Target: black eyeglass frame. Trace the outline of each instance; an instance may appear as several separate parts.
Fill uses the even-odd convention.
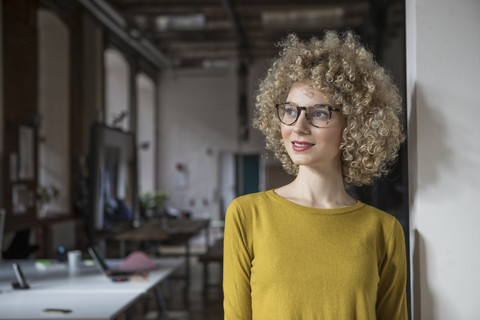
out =
[[[331,120],[332,114],[334,112],[339,112],[342,110],[339,108],[333,107],[329,105],[325,104],[316,104],[312,106],[298,106],[297,104],[290,102],[284,102],[275,105],[276,109],[276,113],[278,118],[283,124],[291,126],[295,124],[298,120],[301,114],[301,111],[304,110],[306,118],[309,124],[315,127],[319,128],[327,126],[330,120]],[[308,110],[313,107],[317,107],[326,108],[329,112],[329,117],[325,124],[326,125],[320,126],[314,125],[310,120],[308,117],[309,112],[310,111]],[[279,111],[279,107],[285,105],[290,105],[297,108],[297,115],[295,120],[291,123],[287,123],[283,122],[280,116]]]

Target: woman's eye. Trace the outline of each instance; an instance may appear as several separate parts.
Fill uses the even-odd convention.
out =
[[[325,110],[315,110],[312,114],[313,117],[316,118],[322,119],[330,117],[329,116],[329,115],[327,111]]]
[[[285,114],[289,116],[295,116],[296,114],[296,108],[290,107],[285,107]]]

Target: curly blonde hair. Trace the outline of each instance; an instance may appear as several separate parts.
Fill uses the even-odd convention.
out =
[[[400,95],[391,78],[382,67],[375,62],[372,54],[365,49],[355,35],[349,31],[339,36],[335,31],[326,31],[323,41],[316,38],[306,42],[300,41],[296,35],[291,34],[279,44],[282,48],[279,57],[274,60],[264,80],[260,83],[256,98],[256,108],[254,126],[265,134],[267,148],[273,151],[287,172],[294,175],[298,173],[298,166],[293,163],[285,148],[281,134],[280,123],[275,114],[275,103],[284,102],[292,85],[297,82],[310,81],[314,88],[321,90],[334,104],[340,105],[346,121],[340,148],[344,183],[348,185],[362,185],[371,184],[373,179],[387,173],[389,165],[396,160],[400,145],[405,139],[400,119],[402,108]]]

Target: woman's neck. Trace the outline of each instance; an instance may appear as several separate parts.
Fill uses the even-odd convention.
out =
[[[337,208],[355,204],[356,200],[351,197],[346,191],[344,185],[340,166],[336,167],[323,168],[304,166],[300,166],[298,175],[293,182],[283,187],[276,189],[276,193],[290,201],[294,202],[301,205],[317,208]]]

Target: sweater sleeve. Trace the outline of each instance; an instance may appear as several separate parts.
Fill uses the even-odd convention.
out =
[[[399,222],[395,218],[393,234],[387,243],[385,256],[380,269],[380,278],[378,290],[377,304],[376,305],[377,319],[382,320],[408,320],[408,316],[406,294],[406,254],[403,230]]]
[[[251,296],[250,277],[252,256],[248,245],[245,224],[245,218],[237,201],[233,201],[227,210],[225,221],[223,278],[224,300],[224,319],[240,319],[244,320],[252,318]]]

